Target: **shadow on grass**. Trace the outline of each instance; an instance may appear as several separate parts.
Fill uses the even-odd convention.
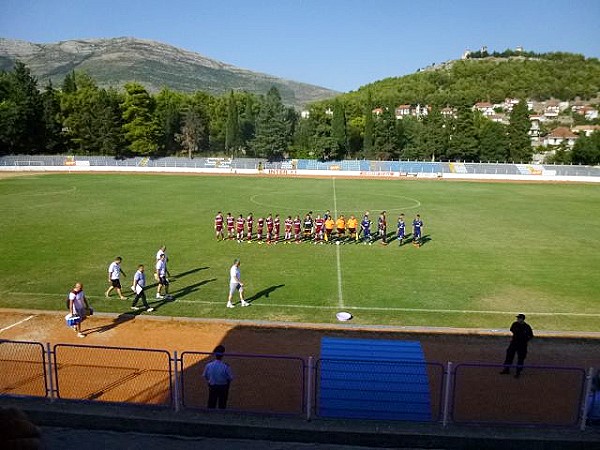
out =
[[[258,300],[263,297],[268,298],[270,294],[271,293],[276,290],[280,288],[285,286],[285,284],[281,284],[279,285],[275,285],[262,290],[256,293],[252,296],[246,299],[247,303],[251,303]]]
[[[209,269],[211,267],[206,266],[204,267],[200,267],[176,274],[171,277],[174,279],[179,279],[186,276],[196,273],[200,271]]]
[[[200,287],[209,283],[216,281],[216,277],[211,279],[204,280],[197,283],[186,286],[173,291],[169,293],[174,297],[173,301],[178,298],[184,297],[194,292],[198,291]],[[156,310],[156,306],[155,307]]]
[[[124,323],[134,320],[136,316],[145,311],[141,310],[137,311],[125,312],[118,315],[111,323],[98,327],[87,329],[82,331],[85,335],[95,333],[103,333],[108,331]]]

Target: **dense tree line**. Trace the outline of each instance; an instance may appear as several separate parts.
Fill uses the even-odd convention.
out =
[[[496,161],[530,161],[533,151],[527,134],[530,125],[526,104],[522,100],[512,111],[508,126],[492,122],[473,111],[468,100],[463,98],[455,104],[455,116],[443,115],[435,102],[429,113],[420,117],[410,116],[400,120],[395,117],[395,109],[402,97],[384,102],[379,90],[364,90],[360,94],[340,96],[327,102],[318,102],[310,106],[308,117],[303,118],[293,109],[284,105],[277,89],[272,87],[264,96],[239,91],[216,97],[201,91],[186,94],[165,89],[153,95],[138,83],[128,83],[121,90],[100,88],[91,76],[76,72],[69,74],[58,89],[50,84],[41,89],[25,64],[17,63],[12,71],[0,73],[0,154],[48,154],[67,153],[121,157],[140,155],[157,157],[170,155],[197,156],[264,157],[273,160],[284,158],[314,158],[324,160],[351,158],[381,159]],[[591,164],[600,163],[600,153],[597,136],[582,140],[569,156],[571,162]]]

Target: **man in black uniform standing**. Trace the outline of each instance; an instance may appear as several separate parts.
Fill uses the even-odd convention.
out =
[[[519,378],[520,374],[523,370],[523,366],[527,353],[528,342],[533,338],[533,332],[531,326],[525,322],[526,315],[522,314],[516,316],[517,320],[511,326],[510,330],[512,334],[512,338],[506,352],[506,358],[504,362],[504,368],[499,374],[510,374],[510,367],[513,362],[515,354],[517,355],[517,364],[515,378]]]

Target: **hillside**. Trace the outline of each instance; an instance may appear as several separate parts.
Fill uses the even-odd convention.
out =
[[[110,39],[84,40],[73,40],[47,44],[40,44],[0,38],[0,70],[11,70],[16,59],[26,64],[42,86],[50,79],[57,85],[61,84],[66,74],[74,70],[87,72],[103,87],[118,87],[130,81],[140,82],[152,93],[164,87],[183,92],[203,91],[213,94],[222,94],[231,90],[241,90],[264,95],[272,85],[278,87],[284,103],[298,107],[305,104],[335,96],[337,92],[325,88],[280,78],[235,67],[195,53],[157,42],[124,37]]]
[[[381,80],[362,87],[357,91],[341,95],[339,99],[359,103],[368,89],[376,106],[420,103],[443,107],[449,105],[457,106],[462,104],[471,105],[479,101],[499,102],[507,98],[528,98],[541,101],[549,99],[574,100],[578,98],[585,100],[597,99],[600,93],[600,61],[595,58],[586,58],[581,55],[565,53],[550,53],[527,57],[510,57],[506,58],[490,57],[452,61],[432,66],[413,74]]]

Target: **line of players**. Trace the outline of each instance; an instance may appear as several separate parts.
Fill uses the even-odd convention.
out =
[[[312,242],[316,244],[331,243],[341,244],[361,241],[365,244],[371,244],[378,239],[383,246],[388,244],[386,211],[382,211],[377,220],[377,229],[376,234],[371,233],[372,222],[367,211],[360,222],[353,214],[347,219],[341,214],[335,221],[329,210],[322,215],[318,214],[314,219],[310,210],[302,220],[298,214],[293,218],[289,216],[283,220],[284,231],[283,242],[287,244],[293,243]],[[277,244],[281,239],[280,231],[282,222],[278,214],[270,214],[265,218],[261,216],[255,219],[251,212],[245,219],[242,213],[236,219],[230,212],[224,217],[220,210],[214,220],[215,235],[217,240],[225,240],[225,228],[227,232],[227,239],[250,243],[255,237],[258,244]],[[422,236],[424,225],[418,213],[412,223],[413,232],[412,237],[413,245],[420,247],[422,243]],[[408,238],[404,214],[400,214],[397,223],[396,238],[402,246]],[[254,224],[256,220],[256,235],[254,235]]]

